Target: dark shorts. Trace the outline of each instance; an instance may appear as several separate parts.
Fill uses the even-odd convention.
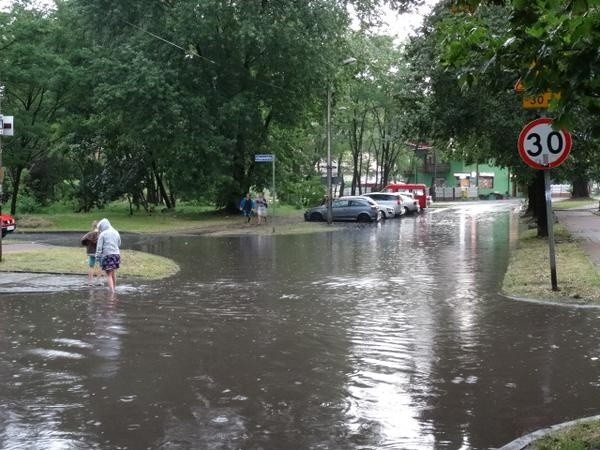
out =
[[[101,266],[103,271],[112,271],[120,268],[120,255],[118,254],[111,254],[109,255],[104,255],[101,260]]]

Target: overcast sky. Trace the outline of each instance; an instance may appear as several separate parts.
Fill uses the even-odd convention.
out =
[[[418,8],[416,12],[400,15],[385,8],[384,21],[388,24],[382,28],[382,33],[395,36],[397,41],[402,41],[406,40],[408,36],[416,34],[415,31],[421,26],[423,19],[440,0],[426,0],[424,5]]]

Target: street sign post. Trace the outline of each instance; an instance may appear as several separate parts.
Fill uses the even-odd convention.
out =
[[[255,162],[272,162],[272,196],[271,221],[273,225],[272,231],[275,232],[274,217],[275,219],[275,200],[276,196],[275,185],[275,154],[255,154]]]
[[[518,139],[518,148],[520,156],[526,164],[535,169],[548,169],[559,166],[567,157],[571,149],[572,143],[572,139],[570,134],[566,129],[554,130],[552,126],[553,119],[549,118],[538,118],[527,124],[522,130]]]
[[[553,220],[551,200],[550,169],[563,163],[569,154],[572,146],[572,139],[570,134],[566,129],[554,130],[552,126],[553,120],[549,118],[543,117],[532,121],[525,125],[519,136],[517,145],[519,153],[524,162],[532,168],[544,171],[545,196],[547,221],[552,291],[558,291],[555,256],[555,247],[553,227]]]
[[[274,155],[272,154],[255,154],[255,162],[274,162]]]

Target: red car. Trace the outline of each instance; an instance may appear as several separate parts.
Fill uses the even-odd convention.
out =
[[[1,229],[1,234],[3,239],[5,237],[7,233],[12,232],[16,229],[16,226],[14,218],[9,215],[3,214],[0,215]]]

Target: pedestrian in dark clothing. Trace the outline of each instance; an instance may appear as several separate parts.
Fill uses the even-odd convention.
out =
[[[247,218],[247,223],[250,223],[254,208],[254,202],[251,198],[251,196],[249,191],[241,201],[240,204],[240,210],[244,216],[245,217]]]

